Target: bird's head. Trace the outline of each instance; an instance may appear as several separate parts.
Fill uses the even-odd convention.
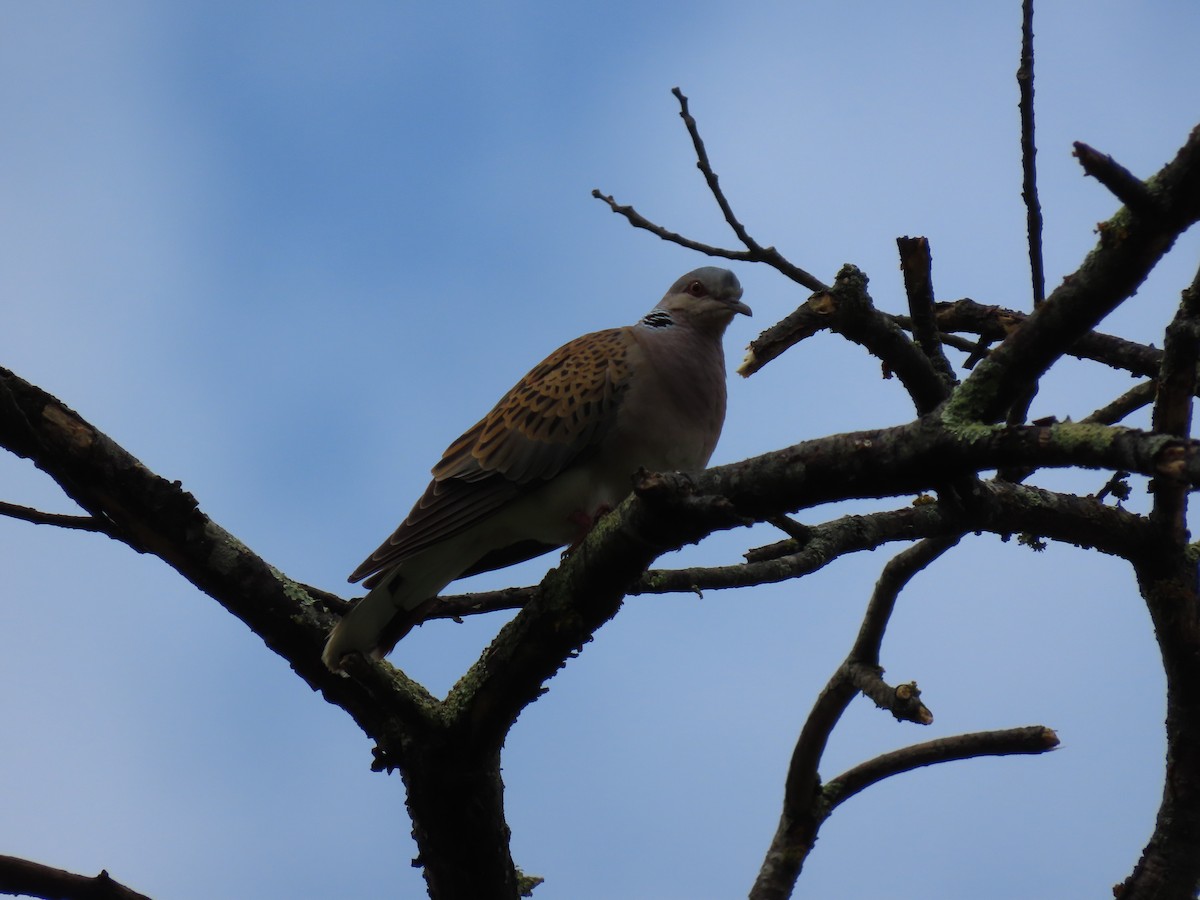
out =
[[[743,291],[737,277],[729,270],[711,266],[696,269],[680,277],[669,289],[657,308],[670,314],[673,320],[681,324],[689,324],[699,329],[721,334],[736,314],[752,315],[752,311],[741,299]]]

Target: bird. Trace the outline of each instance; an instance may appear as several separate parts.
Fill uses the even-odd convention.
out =
[[[698,472],[708,464],[722,430],[726,405],[725,358],[721,339],[736,314],[752,315],[736,275],[727,269],[709,266],[692,270],[674,282],[659,302],[635,324],[586,334],[561,346],[525,375],[484,417],[449,446],[432,470],[433,479],[400,526],[348,578],[369,589],[332,628],[321,656],[324,664],[339,673],[346,655],[356,652],[381,660],[429,612],[439,593],[456,579],[518,563],[558,548],[578,545],[599,516],[617,506],[630,492],[637,470]]]

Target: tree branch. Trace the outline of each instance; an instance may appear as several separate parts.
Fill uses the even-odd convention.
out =
[[[1153,216],[1161,212],[1146,184],[1110,156],[1099,152],[1083,142],[1075,142],[1073,154],[1079,162],[1085,173],[1095,178],[1133,212]]]
[[[826,291],[829,287],[812,275],[789,261],[773,247],[763,247],[754,240],[737,217],[719,185],[719,178],[713,170],[695,120],[690,114],[687,98],[678,87],[671,89],[680,106],[680,115],[691,139],[697,158],[697,166],[705,177],[706,182],[726,221],[747,250],[739,251],[720,248],[695,241],[657,225],[639,214],[632,206],[618,204],[611,195],[607,195],[594,188],[591,196],[606,203],[612,211],[624,217],[634,227],[649,231],[662,239],[710,256],[748,262],[759,262],[770,266],[791,280],[813,291]]]
[[[55,398],[0,367],[0,445],[31,460],[55,480],[68,496],[99,520],[113,524],[105,533],[138,551],[155,554],[251,628],[309,684],[352,715],[367,734],[379,741],[393,737],[400,721],[408,728],[429,728],[439,720],[435,699],[392,666],[362,662],[366,683],[334,676],[319,661],[319,651],[334,620],[324,607],[203,513],[194,497],[175,483],[156,475],[115,442]]]
[[[1133,413],[1152,403],[1157,389],[1156,381],[1147,381],[1136,385],[1112,401],[1081,420],[1082,424],[1093,423],[1108,425],[1117,424]]]
[[[697,166],[705,177],[706,182],[726,221],[740,241],[754,255],[754,259],[770,265],[792,280],[813,291],[826,290],[826,286],[812,275],[787,261],[772,247],[764,248],[753,239],[736,216],[719,185],[719,180],[712,168],[696,122],[690,114],[687,97],[676,87],[671,90],[680,105],[680,115],[692,140],[697,159]]]
[[[760,260],[757,254],[752,251],[731,250],[710,245],[690,239],[656,224],[638,213],[633,206],[618,204],[612,195],[606,195],[598,189],[593,189],[592,196],[607,204],[612,212],[625,218],[633,227],[648,231],[663,240],[710,256],[738,261],[753,262]]]
[[[945,411],[948,421],[996,421],[1015,400],[1022,386],[1036,380],[1065,352],[1065,348],[1085,334],[1122,301],[1130,297],[1181,232],[1200,217],[1200,127],[1195,128],[1175,158],[1152,178],[1158,198],[1156,215],[1132,215],[1123,208],[1101,227],[1099,243],[1078,270],[1067,278],[1021,326],[983,360],[955,392]]]
[[[944,384],[946,396],[957,381],[953,369],[945,355],[937,328],[934,307],[934,295],[932,283],[932,260],[928,239],[924,237],[902,237],[897,239],[902,271],[911,320],[913,336]]]
[[[93,516],[81,516],[50,513],[8,502],[0,501],[0,515],[36,524],[49,525],[74,530],[80,530],[103,534],[110,537],[120,538],[110,522]]]
[[[850,769],[830,781],[825,787],[823,793],[829,805],[829,812],[862,790],[889,777],[929,765],[971,758],[1023,754],[1041,754],[1055,749],[1060,743],[1054,730],[1040,725],[973,733],[937,739],[914,745],[884,754]]]
[[[874,590],[857,637],[847,657],[830,678],[805,721],[792,754],[785,784],[783,808],[777,829],[750,894],[751,900],[770,900],[789,897],[805,861],[816,841],[818,829],[828,814],[821,799],[819,767],[830,736],[855,694],[861,690],[883,707],[891,709],[897,717],[929,725],[933,717],[919,699],[915,684],[889,690],[882,681],[878,650],[899,593],[916,574],[957,542],[958,536],[921,542],[889,561]]]
[[[80,875],[19,858],[0,855],[0,893],[45,898],[49,900],[151,900],[147,896],[137,892],[112,879],[104,869],[95,877]]]
[[[837,274],[833,288],[813,296],[798,310],[765,332],[749,346],[746,358],[737,371],[746,377],[793,345],[821,329],[831,330],[862,346],[883,362],[886,372],[897,374],[920,413],[931,412],[948,394],[948,389],[934,362],[906,335],[893,318],[876,310],[867,291],[868,278],[854,266],[846,265]]]
[[[1020,64],[1016,75],[1020,94],[1019,107],[1021,122],[1021,145],[1023,178],[1022,197],[1026,207],[1027,233],[1034,309],[1045,300],[1045,283],[1042,240],[1043,222],[1037,187],[1034,98],[1033,0],[1022,0],[1022,39]]]
[[[1192,399],[1197,387],[1197,360],[1200,355],[1200,269],[1190,286],[1184,290],[1175,316],[1165,331],[1162,366],[1151,426],[1155,432],[1185,438],[1191,433]],[[1174,479],[1157,478],[1151,483],[1154,500],[1150,518],[1172,545],[1181,550],[1189,541],[1186,520],[1188,483]]]

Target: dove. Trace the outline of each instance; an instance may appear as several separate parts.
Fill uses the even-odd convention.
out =
[[[723,334],[736,314],[752,315],[735,274],[725,269],[705,266],[680,277],[657,304],[635,324],[587,334],[560,347],[523,377],[481,420],[452,443],[432,470],[433,480],[396,531],[348,577],[369,590],[332,629],[321,657],[328,668],[339,672],[345,655],[357,652],[380,659],[427,614],[439,593],[456,579],[521,562],[557,548],[578,545],[599,516],[617,506],[630,492],[637,470],[698,472],[707,465],[721,433],[727,404]]]

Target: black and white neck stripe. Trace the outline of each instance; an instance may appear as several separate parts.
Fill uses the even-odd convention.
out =
[[[645,327],[654,328],[663,328],[672,327],[676,324],[669,312],[660,308],[655,308],[648,313],[640,320],[638,324]]]

